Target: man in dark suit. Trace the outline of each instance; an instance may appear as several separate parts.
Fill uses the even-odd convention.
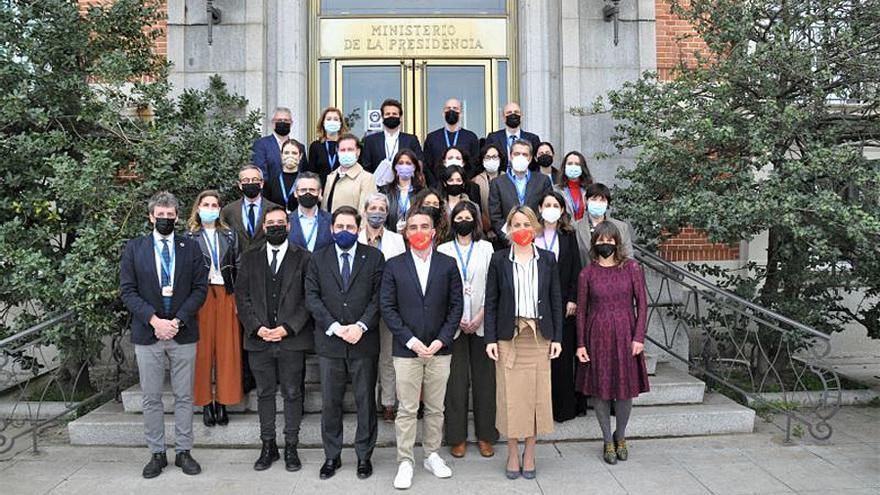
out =
[[[240,245],[240,252],[244,253],[252,249],[259,248],[265,245],[265,238],[262,226],[266,210],[278,205],[262,197],[261,193],[264,183],[262,170],[254,165],[246,165],[240,170],[238,184],[244,198],[228,203],[221,211],[221,216],[224,222],[236,231]]]
[[[521,129],[522,119],[522,112],[518,103],[514,102],[509,102],[503,108],[503,116],[505,124],[505,128],[491,133],[486,137],[485,144],[494,144],[498,145],[504,154],[510,159],[511,155],[510,151],[513,143],[518,140],[524,140],[529,142],[533,151],[533,157],[541,141],[538,135],[525,131]]]
[[[376,388],[380,345],[379,326],[379,292],[385,258],[378,249],[357,242],[360,214],[351,206],[341,206],[333,212],[332,227],[335,244],[317,251],[311,259],[306,280],[306,304],[315,321],[315,349],[320,358],[322,401],[322,438],[326,460],[319,473],[321,479],[329,479],[341,465],[340,455],[343,441],[343,400],[349,376],[353,387],[357,412],[357,430],[355,438],[355,450],[358,458],[357,477],[364,480],[372,474],[371,456],[377,439]]]
[[[281,145],[290,138],[290,134],[292,122],[292,114],[289,108],[283,107],[276,107],[271,120],[273,130],[272,134],[262,137],[255,141],[252,150],[252,161],[262,172],[264,178],[277,177],[282,171]],[[305,155],[300,163],[306,163]]]
[[[383,117],[383,132],[369,135],[364,138],[360,161],[365,170],[376,175],[376,186],[380,187],[390,182],[393,178],[392,174],[391,161],[398,152],[403,149],[409,149],[415,153],[419,160],[424,160],[422,149],[418,137],[401,131],[402,106],[400,102],[394,99],[386,99],[381,106],[381,110]]]
[[[499,239],[506,239],[506,234],[503,229],[506,218],[511,209],[516,206],[528,206],[538,212],[538,206],[545,193],[551,190],[551,186],[546,176],[538,172],[533,172],[528,169],[533,157],[533,149],[530,143],[524,140],[519,140],[514,142],[510,150],[511,156],[507,173],[500,175],[490,183],[489,198],[489,214],[492,227]]]
[[[450,369],[451,349],[455,332],[460,322],[463,309],[462,283],[455,259],[433,250],[434,227],[431,210],[420,208],[410,212],[406,222],[405,234],[411,249],[387,261],[383,276],[380,299],[381,315],[394,337],[392,350],[399,404],[396,421],[398,470],[393,486],[398,489],[407,489],[411,486],[414,460],[413,447],[416,437],[416,417],[421,393],[424,403],[423,434],[424,468],[439,478],[449,478],[453,473],[438,453],[441,445],[444,416],[444,402]]]
[[[262,449],[253,469],[260,471],[267,469],[280,457],[275,438],[276,391],[279,386],[284,400],[285,436],[284,460],[287,471],[298,471],[301,467],[297,446],[303,410],[303,396],[302,383],[305,366],[305,352],[314,347],[310,317],[304,305],[305,299],[304,281],[310,254],[305,250],[288,242],[289,225],[286,209],[276,205],[266,211],[263,227],[266,232],[267,245],[243,254],[235,291],[238,315],[245,332],[244,346],[256,384]]]
[[[312,172],[300,172],[294,185],[294,194],[297,199],[298,208],[289,214],[290,226],[289,241],[309,251],[314,252],[333,243],[331,228],[331,214],[318,208],[322,197],[322,191],[320,176]]]
[[[461,101],[457,98],[450,98],[444,103],[443,112],[446,125],[429,133],[425,139],[424,155],[425,159],[425,168],[432,171],[440,165],[440,160],[448,148],[455,146],[465,151],[468,155],[468,161],[462,165],[470,178],[473,174],[476,162],[479,157],[479,139],[474,132],[461,127],[460,118],[462,111]]]
[[[155,478],[166,467],[164,409],[162,400],[166,356],[170,363],[172,388],[175,400],[175,463],[185,474],[194,475],[201,472],[201,466],[189,455],[193,445],[193,386],[198,328],[198,311],[206,299],[208,274],[200,248],[196,242],[173,234],[179,208],[179,201],[169,192],[159,192],[148,203],[149,218],[154,228],[151,234],[133,239],[126,243],[121,262],[120,275],[121,298],[132,316],[131,339],[134,344],[143,396],[143,413],[145,437],[152,456],[142,473],[144,478]]]

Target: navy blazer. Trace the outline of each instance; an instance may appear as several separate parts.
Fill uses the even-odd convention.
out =
[[[497,144],[506,157],[507,155],[507,139],[506,128],[490,133],[486,138],[484,145],[489,144]],[[519,131],[520,138],[527,141],[532,144],[532,152],[533,160],[537,152],[537,149],[541,141],[538,135],[522,130]]]
[[[510,258],[510,247],[495,252],[491,259],[488,272],[485,299],[484,334],[486,343],[495,343],[499,340],[513,340],[516,315],[516,305],[512,262]],[[537,328],[546,339],[561,343],[564,312],[564,305],[562,299],[558,266],[551,252],[536,248],[538,252],[538,303]]]
[[[281,151],[277,140],[274,134],[262,137],[255,141],[253,145],[251,163],[257,166],[262,170],[264,181],[268,181],[270,177],[277,177],[281,172],[282,168]],[[306,163],[305,156],[301,163]]]
[[[498,237],[506,240],[506,236],[501,232],[510,210],[519,205],[519,199],[515,184],[508,174],[504,173],[492,180],[489,185],[489,214],[492,227]],[[524,206],[529,206],[537,215],[539,203],[545,193],[553,189],[547,176],[537,171],[531,171],[526,185]]]
[[[436,251],[432,252],[426,293],[423,294],[411,253],[409,249],[402,254],[392,258],[386,262],[382,280],[380,299],[381,317],[394,336],[392,352],[392,356],[412,358],[418,355],[406,347],[406,343],[413,337],[418,338],[426,347],[437,338],[445,345],[437,354],[450,354],[456,330],[459,326],[463,310],[463,302],[461,277],[455,259]]]
[[[318,209],[317,218],[318,223],[314,253],[326,246],[334,243],[331,230],[331,224],[332,214],[324,210]],[[299,219],[299,210],[297,209],[289,213],[290,230],[288,236],[289,242],[302,248],[308,250],[306,243],[306,236],[308,233],[303,232]]]
[[[138,237],[127,242],[122,256],[120,270],[120,285],[121,299],[132,315],[131,332],[131,342],[140,345],[151,345],[158,341],[149,322],[154,314],[166,319],[177,318],[180,322],[179,330],[174,340],[180,344],[190,344],[199,340],[197,313],[206,299],[208,270],[205,266],[202,253],[198,243],[179,234],[174,234],[173,241],[175,257],[171,314],[163,315],[160,281],[156,266],[156,255],[152,232],[149,235]]]
[[[366,171],[373,173],[381,162],[386,158],[385,139],[384,130],[367,136],[363,140],[363,147],[359,161]],[[399,142],[397,148],[397,152],[404,149],[408,149],[414,152],[417,157],[420,161],[424,162],[423,152],[418,137],[412,134],[408,134],[401,131],[399,134]]]

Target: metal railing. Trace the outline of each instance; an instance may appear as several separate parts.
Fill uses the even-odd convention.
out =
[[[127,330],[123,329],[110,337],[110,354],[111,358],[110,375],[99,381],[104,385],[95,386],[91,367],[98,360],[97,356],[85,359],[80,363],[71,365],[62,361],[62,355],[49,339],[49,333],[56,325],[73,322],[75,315],[73,311],[51,314],[43,321],[27,329],[0,340],[0,419],[0,455],[11,451],[19,439],[31,437],[31,447],[34,453],[38,452],[39,433],[56,423],[80,415],[114,397],[118,400],[124,387],[132,381],[130,370],[126,370],[126,357],[121,345]]]
[[[755,409],[759,415],[784,430],[786,443],[794,436],[802,436],[804,426],[815,439],[827,439],[833,434],[830,420],[840,408],[841,388],[839,377],[825,361],[831,350],[831,336],[756,304],[720,287],[680,266],[667,261],[638,244],[635,248],[635,257],[642,265],[648,278],[649,315],[648,325],[656,330],[647,339],[671,358],[687,363],[689,370],[706,381],[707,386]],[[777,416],[785,419],[782,425],[775,422]],[[687,339],[686,346],[679,339]]]

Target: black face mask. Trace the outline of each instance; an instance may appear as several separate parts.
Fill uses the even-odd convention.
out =
[[[453,223],[453,229],[456,234],[462,236],[468,236],[474,231],[476,226],[476,222],[472,220],[463,220],[461,221],[457,221]]]
[[[155,218],[155,228],[158,233],[163,236],[167,236],[173,233],[175,226],[176,218]]]
[[[387,128],[391,129],[395,129],[400,126],[401,121],[400,117],[387,117],[383,119],[383,123]]]
[[[598,255],[604,258],[612,257],[616,251],[616,245],[610,244],[596,244],[595,248]]]
[[[456,184],[452,185],[448,183],[445,187],[446,191],[449,196],[459,196],[465,192],[465,188],[464,184]]]
[[[285,122],[276,122],[274,125],[274,129],[275,133],[279,135],[284,136],[289,135],[291,127],[291,123]]]
[[[267,241],[270,245],[276,246],[280,245],[287,239],[288,233],[285,225],[272,225],[267,227],[265,233]]]
[[[521,116],[516,114],[509,114],[505,119],[505,123],[508,127],[513,128],[518,128],[521,123]]]
[[[317,205],[318,201],[319,201],[318,197],[309,193],[298,196],[298,203],[302,206],[307,209],[312,208]]]
[[[245,196],[251,199],[256,198],[260,193],[262,188],[261,184],[257,183],[249,183],[245,184],[241,184],[241,188]]]
[[[551,167],[551,166],[553,162],[553,157],[550,155],[542,155],[536,158],[537,164],[541,167]]]
[[[454,125],[458,123],[459,119],[459,113],[453,110],[445,111],[444,117],[446,122],[450,125]]]

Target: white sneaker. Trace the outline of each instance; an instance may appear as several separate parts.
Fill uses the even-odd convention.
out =
[[[450,478],[452,475],[452,471],[441,457],[436,452],[432,453],[425,459],[423,464],[425,469],[433,474],[438,478]]]
[[[393,486],[397,489],[408,489],[412,486],[413,466],[409,460],[400,462],[397,474],[394,479]]]

